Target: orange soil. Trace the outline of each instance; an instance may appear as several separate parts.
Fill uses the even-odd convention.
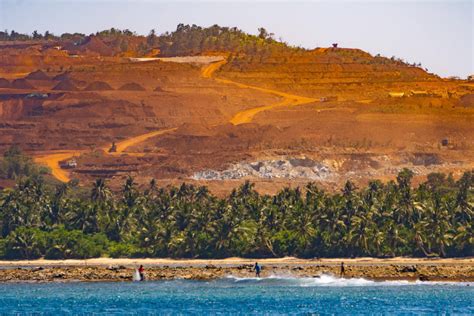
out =
[[[234,85],[238,87],[256,90],[261,92],[273,94],[283,98],[281,102],[249,109],[238,112],[234,116],[230,121],[232,124],[237,125],[251,122],[256,114],[265,111],[280,107],[290,107],[315,102],[318,100],[311,98],[303,97],[278,91],[244,84],[225,79],[215,78],[217,82]],[[50,168],[53,176],[62,182],[66,182],[70,181],[70,173],[67,169],[63,169],[59,166],[59,162],[66,160],[81,154],[81,151],[61,151],[60,153],[56,152],[49,155],[39,156],[34,160],[38,163],[46,165]],[[155,131],[126,139],[116,144],[117,151],[109,154],[114,155],[118,155],[122,153],[128,148],[143,142],[153,137],[161,135],[175,131],[178,128],[170,128],[168,129]],[[227,62],[224,60],[219,62],[213,63],[203,69],[201,74],[205,78],[212,78],[214,72]],[[108,153],[110,145],[101,148]]]
[[[258,60],[249,56],[240,56],[236,59],[218,61],[199,68],[195,65],[156,61],[131,63],[115,58],[104,57],[105,61],[87,57],[55,60],[50,76],[57,74],[59,65],[65,69],[74,82],[90,83],[94,81],[104,81],[116,90],[96,91],[55,92],[47,100],[32,100],[13,96],[29,92],[3,88],[1,94],[6,96],[0,103],[0,117],[6,122],[0,130],[2,144],[16,143],[37,156],[36,161],[51,167],[54,176],[62,181],[68,181],[71,170],[60,169],[58,163],[98,147],[107,152],[112,141],[117,139],[118,152],[111,155],[81,155],[79,168],[72,173],[81,179],[95,177],[103,169],[119,182],[124,173],[133,172],[143,184],[151,177],[162,179],[163,185],[178,182],[199,170],[220,169],[231,163],[280,157],[302,156],[323,162],[341,176],[336,181],[392,177],[401,166],[416,168],[420,176],[432,171],[452,172],[456,175],[472,166],[473,144],[468,135],[472,134],[473,109],[458,102],[460,96],[473,92],[472,83],[447,81],[431,77],[414,68],[381,63],[368,56],[354,56],[345,50],[328,50],[324,53],[304,54],[293,56],[271,56]],[[28,73],[39,69],[37,64],[27,64],[5,58],[0,76],[13,79],[12,75],[28,69]],[[295,180],[253,179],[265,190],[275,190],[285,185],[301,185]],[[388,91],[426,90],[437,96],[389,98]],[[33,81],[34,91],[48,92],[57,81]],[[140,92],[117,91],[117,87],[134,81],[146,89]],[[235,182],[225,180],[208,185],[221,189],[235,186]],[[426,162],[415,157],[422,154],[435,157],[436,162]],[[439,146],[440,139],[449,139],[449,146]],[[153,91],[158,85],[163,91]],[[173,127],[180,127],[175,133]]]
[[[203,68],[202,72],[202,76],[205,78],[211,78],[215,71],[216,71],[223,65],[228,61],[226,60],[222,60],[222,61],[214,63],[209,64],[207,67]]]
[[[281,107],[289,107],[311,103],[317,101],[317,99],[299,96],[271,89],[264,88],[240,83],[226,79],[214,78],[217,82],[225,84],[231,84],[241,88],[253,89],[261,92],[273,94],[283,98],[283,101],[272,104],[258,107],[238,112],[230,121],[232,124],[237,125],[245,123],[250,123],[257,114],[261,112]],[[211,64],[203,69],[202,74],[203,78],[211,78],[215,71],[216,71],[228,61],[224,60],[219,62]]]
[[[61,151],[42,156],[38,156],[35,158],[35,162],[48,166],[51,170],[53,176],[60,181],[65,182],[70,182],[70,170],[61,168],[59,164],[62,161],[67,160],[79,155],[85,151]],[[117,143],[117,151],[114,153],[108,153],[114,155],[118,155],[122,153],[129,147],[135,145],[153,137],[174,131],[177,128],[171,128],[169,129],[155,131],[134,137],[125,140]],[[103,149],[107,154],[110,146],[104,146]]]
[[[42,156],[35,157],[34,162],[48,166],[51,170],[52,175],[60,181],[65,182],[70,182],[70,171],[67,169],[63,169],[59,166],[59,162],[70,159],[81,154],[84,151],[60,151],[62,152],[57,152]]]
[[[168,129],[155,131],[134,137],[126,139],[126,140],[116,143],[116,152],[109,154],[116,155],[123,153],[128,147],[133,146],[145,141],[150,138],[168,133],[176,130],[176,128],[172,128]],[[105,152],[108,152],[110,146],[103,148]]]

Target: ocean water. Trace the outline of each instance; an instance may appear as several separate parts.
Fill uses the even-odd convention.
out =
[[[453,314],[474,315],[474,283],[452,283],[420,282],[412,283],[399,281],[385,282],[377,282],[361,279],[342,279],[324,275],[319,278],[308,278],[274,277],[258,279],[229,277],[211,281],[197,281],[183,280],[142,282],[58,283],[0,283],[0,315],[8,314],[61,315],[65,314],[106,315],[220,314],[321,314],[391,314],[407,315],[416,314]]]

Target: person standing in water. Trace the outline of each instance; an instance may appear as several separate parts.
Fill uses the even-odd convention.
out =
[[[144,269],[143,265],[140,265],[139,269],[138,270],[140,277],[140,281],[144,281]]]
[[[345,272],[344,262],[341,262],[340,271],[340,275],[341,279],[343,276],[344,278]]]
[[[259,262],[256,262],[254,268],[256,275],[256,277],[260,277],[261,266],[257,263]]]

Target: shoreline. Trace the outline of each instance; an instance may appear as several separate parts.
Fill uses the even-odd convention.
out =
[[[446,264],[471,265],[474,269],[474,257],[452,258],[420,258],[404,257],[382,258],[365,257],[353,258],[315,258],[305,259],[293,257],[271,258],[248,258],[232,257],[221,259],[185,259],[163,258],[113,258],[99,257],[101,258],[81,259],[62,259],[58,260],[54,259],[14,260],[0,260],[0,268],[20,266],[61,266],[65,267],[76,266],[92,266],[125,265],[149,265],[158,266],[162,265],[185,266],[208,265],[215,265],[220,266],[231,265],[254,264],[256,261],[262,264],[292,264],[305,265],[326,264],[330,265],[339,264],[342,262],[352,265],[362,265],[367,264],[371,265],[402,264]]]
[[[171,280],[175,279],[198,280],[213,280],[228,277],[254,277],[253,264],[257,261],[263,268],[261,275],[263,278],[271,276],[293,277],[297,278],[318,277],[322,275],[331,275],[339,277],[341,262],[344,262],[345,270],[344,278],[361,278],[377,281],[392,281],[396,280],[417,281],[474,282],[474,258],[450,258],[444,259],[406,258],[402,257],[386,259],[370,258],[358,258],[354,259],[342,258],[313,259],[286,258],[257,259],[237,258],[215,259],[170,259],[166,258],[124,259],[99,258],[83,260],[40,260],[0,261],[0,282],[66,282],[131,281],[134,270],[141,264],[145,267],[146,280]]]

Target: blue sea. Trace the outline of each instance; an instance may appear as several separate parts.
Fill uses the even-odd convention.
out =
[[[229,277],[211,281],[172,280],[174,281],[76,283],[0,283],[0,314],[69,315],[85,314],[90,315],[136,315],[191,314],[317,314],[323,315],[336,314],[385,314],[396,315],[427,314],[455,314],[474,315],[474,283],[403,282],[398,281],[375,282],[362,279],[341,279],[326,275],[319,278],[308,278],[274,277],[258,279]]]

